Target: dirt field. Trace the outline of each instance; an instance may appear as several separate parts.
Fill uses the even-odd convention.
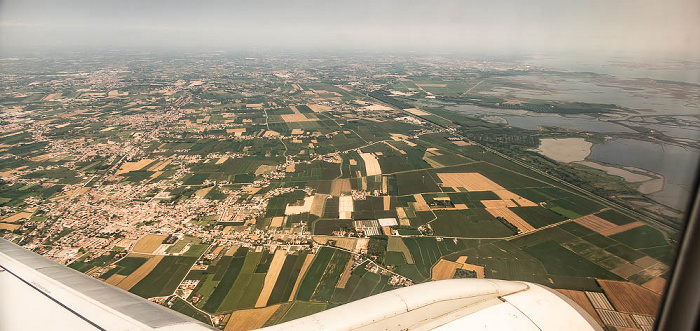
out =
[[[149,176],[150,180],[152,180],[158,177],[163,174],[163,171],[158,171],[154,172],[150,177]]]
[[[154,252],[161,245],[163,241],[167,236],[163,235],[149,234],[139,239],[133,247],[132,251],[136,253],[141,253],[150,254]]]
[[[117,288],[118,287],[127,291],[135,285],[142,279],[150,273],[163,258],[163,256],[155,256],[150,258],[143,264],[131,274],[117,284]]]
[[[356,238],[351,238],[340,237],[336,238],[332,239],[336,242],[335,246],[338,247],[343,248],[347,250],[353,251],[356,247],[358,239]]]
[[[414,260],[408,248],[400,237],[396,237],[390,236],[392,237],[388,237],[387,251],[394,251],[403,253],[407,263],[410,264],[414,264]]]
[[[640,267],[645,269],[657,264],[661,262],[657,260],[648,256],[646,256],[641,258],[634,261],[634,264]]]
[[[560,293],[566,296],[575,302],[580,306],[588,313],[603,327],[603,322],[598,315],[595,310],[593,306],[586,296],[584,292],[578,291],[561,289],[557,289]]]
[[[414,194],[414,198],[417,202],[414,202],[414,207],[415,211],[430,211],[430,208],[425,201],[421,194]]]
[[[166,166],[170,164],[171,160],[163,160],[165,161],[161,161],[152,166],[147,169],[149,171],[156,171],[154,172],[162,171]]]
[[[275,131],[269,130],[267,130],[263,135],[263,137],[268,137],[279,136],[279,133]]]
[[[380,166],[378,160],[375,155],[374,155],[370,153],[360,153],[360,155],[365,163],[365,167],[367,176],[381,175],[382,174]]]
[[[224,247],[225,246],[219,246],[215,248],[211,253],[212,255],[217,256],[223,251]]]
[[[406,111],[414,115],[419,116],[432,115],[429,113],[416,108],[409,108],[403,110]]]
[[[29,218],[32,214],[33,213],[25,212],[20,212],[0,220],[0,222],[7,223],[14,223],[20,221],[20,220]]]
[[[595,215],[587,215],[574,220],[575,222],[592,230],[598,232],[605,231],[617,227],[617,225],[601,218]]]
[[[195,196],[199,197],[203,197],[207,195],[213,188],[213,186],[209,187],[200,189],[195,192]]]
[[[322,105],[316,104],[307,104],[308,107],[313,111],[319,113],[327,111],[331,109],[329,106]]]
[[[662,294],[665,288],[666,284],[666,280],[660,277],[657,277],[643,284],[642,286],[658,294]]]
[[[293,163],[286,166],[285,171],[288,172],[295,172],[295,168],[296,168],[294,163]]]
[[[655,316],[660,304],[661,296],[647,289],[633,283],[616,281],[602,280],[597,280],[605,294],[616,309],[621,312],[632,313]]]
[[[486,208],[487,211],[495,217],[502,217],[510,223],[515,226],[523,232],[528,232],[536,229],[528,223],[513,212],[507,208],[503,207],[498,207],[496,208]]]
[[[326,200],[329,195],[323,194],[315,194],[314,199],[309,212],[310,214],[315,215],[320,217],[323,213],[324,208]]]
[[[431,280],[439,280],[452,279],[457,269],[460,265],[454,262],[442,259],[434,265],[431,271]]]
[[[389,211],[391,208],[391,196],[384,196],[383,199],[383,203],[384,211]]]
[[[13,175],[28,167],[26,166],[22,166],[17,168],[3,172],[0,172],[0,177],[8,177]],[[5,146],[7,146],[6,144]]]
[[[485,278],[484,267],[482,266],[464,263],[468,260],[466,256],[462,256],[455,262],[442,259],[432,268],[431,272],[431,276],[432,280],[452,279],[457,269],[467,270],[476,272],[477,278]]]
[[[491,191],[504,190],[504,188],[479,173],[437,173],[444,187],[451,187],[455,188],[462,187],[469,191]]]
[[[222,164],[222,163],[226,162],[229,158],[230,157],[227,156],[219,158],[215,164],[216,165]]]
[[[0,224],[0,230],[6,230],[13,231],[19,228],[21,226],[17,224],[1,223]]]
[[[344,193],[350,193],[351,191],[351,184],[349,179],[335,179],[332,183],[331,191],[331,195],[335,196],[339,196]]]
[[[340,196],[339,201],[339,218],[342,219],[350,219],[353,211],[354,211],[354,208],[352,196],[348,195],[344,195],[346,196]]]
[[[633,264],[629,263],[625,263],[611,270],[611,272],[612,272],[621,277],[625,279],[628,279],[629,277],[642,271],[643,269]]]
[[[511,207],[519,207],[516,203],[511,200],[481,200],[480,202],[483,204],[485,208],[492,208]]]
[[[497,190],[493,191],[494,193],[504,200],[514,200],[519,206],[524,207],[534,207],[539,205],[535,203],[518,195],[507,190],[503,189],[504,190]]]
[[[284,121],[288,123],[293,122],[297,122],[314,121],[318,119],[312,114],[310,115],[315,117],[308,117],[303,114],[297,110],[297,108],[293,106],[290,106],[290,109],[295,113],[293,114],[286,114],[280,115]]]
[[[111,276],[105,281],[105,282],[111,285],[115,286],[117,285],[127,277],[128,276],[115,274]]]
[[[588,215],[579,218],[574,221],[579,224],[599,233],[603,235],[608,236],[623,232],[640,226],[645,224],[639,221],[623,225],[617,225],[599,217],[595,215]]]
[[[465,204],[454,204],[454,209],[459,210],[464,210],[468,209],[468,206]]]
[[[140,170],[148,165],[154,161],[153,159],[144,159],[139,161],[133,162],[125,162],[122,164],[120,168],[115,174],[118,175],[132,171],[136,171]]]
[[[277,249],[275,253],[265,278],[263,288],[256,303],[255,307],[258,308],[266,306],[273,289],[281,270],[285,260],[287,256],[287,251],[282,249]]]
[[[285,216],[280,216],[278,217],[273,217],[271,221],[270,228],[277,228],[281,227],[284,223]]]
[[[452,143],[458,146],[469,146],[474,144],[472,143],[461,140],[458,140],[456,141],[452,141]]]
[[[230,134],[232,133],[235,135],[233,136],[239,137],[243,135],[246,131],[246,128],[229,128],[231,129],[226,129],[226,133]]]
[[[310,212],[312,206],[315,199],[315,196],[308,196],[306,197],[305,197],[303,201],[304,201],[303,205],[287,205],[285,209],[285,215],[292,215]]]
[[[275,170],[276,168],[276,166],[268,165],[261,165],[256,169],[255,174],[255,175],[268,174]]]
[[[410,226],[410,220],[407,216],[405,211],[404,208],[400,207],[397,207],[396,210],[399,221],[399,224],[403,226]]]
[[[305,259],[299,274],[299,276],[296,281],[289,299],[288,301],[292,301],[293,300],[295,296],[302,279],[306,271],[309,267],[314,257],[314,254],[308,254]]]
[[[228,322],[224,330],[227,331],[244,331],[257,329],[262,327],[267,320],[276,312],[280,305],[271,306],[259,309],[251,309],[234,311],[230,317]]]
[[[635,222],[623,225],[617,226],[614,228],[604,231],[600,232],[602,235],[609,236],[616,234],[635,228],[639,227],[644,225],[644,223],[640,221]]]

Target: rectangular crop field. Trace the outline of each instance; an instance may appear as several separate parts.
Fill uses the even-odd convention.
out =
[[[141,253],[150,254],[154,252],[163,242],[163,240],[168,236],[164,235],[150,234],[139,239],[133,247],[132,251],[136,253]]]
[[[297,300],[309,301],[317,286],[323,276],[326,269],[336,249],[326,247],[322,247],[316,254],[311,265],[308,269],[298,289],[297,296]]]
[[[524,251],[541,261],[549,273],[555,275],[561,275],[581,277],[593,277],[607,279],[619,280],[621,278],[607,270],[560,246],[555,241],[546,241],[533,246],[523,248]]]
[[[125,290],[129,290],[138,283],[152,271],[159,263],[163,258],[163,256],[155,256],[150,258],[124,279],[118,283],[118,287]]]
[[[185,276],[197,258],[191,257],[165,256],[149,274],[133,287],[129,291],[145,298],[171,295]]]

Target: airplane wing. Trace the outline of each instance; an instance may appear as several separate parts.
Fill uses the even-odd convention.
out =
[[[20,247],[4,239],[0,239],[0,329],[5,330],[164,330],[211,330],[213,329],[198,321],[93,278]]]
[[[266,331],[293,330],[474,330],[603,330],[593,318],[577,304],[559,293],[544,286],[525,282],[479,279],[454,279],[426,283],[398,289],[373,296],[292,321],[262,329]],[[40,328],[82,330],[210,330],[211,328],[195,320],[78,272],[0,238],[0,328],[4,330],[24,330]]]
[[[603,330],[593,318],[582,308],[565,296],[545,286],[524,282],[483,279],[454,279],[426,283],[398,289],[356,301],[312,315],[285,323],[262,329],[266,331],[295,330],[438,330],[442,331],[463,330]]]

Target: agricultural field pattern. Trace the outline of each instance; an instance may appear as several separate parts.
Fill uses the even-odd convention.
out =
[[[371,57],[226,55],[188,56],[137,54],[128,57],[105,54],[82,58],[0,60],[0,236],[102,281],[158,303],[220,329],[241,330],[277,324],[400,287],[451,278],[492,278],[540,283],[560,291],[589,311],[603,326],[640,329],[655,316],[673,258],[683,209],[666,203],[646,190],[664,177],[654,172],[591,160],[561,161],[542,150],[541,141],[577,141],[596,145],[612,139],[650,140],[697,149],[699,142],[650,132],[634,118],[640,113],[633,106],[549,99],[546,93],[528,97],[513,94],[512,90],[536,90],[539,76],[606,82],[612,76],[547,70],[518,62],[476,61],[461,58]],[[607,125],[619,125],[619,132],[599,132],[546,126],[530,129],[504,124],[488,112],[605,118]],[[643,80],[647,88],[686,89],[686,95],[696,95],[697,85]],[[659,114],[658,121],[695,125],[700,119],[687,115]]]

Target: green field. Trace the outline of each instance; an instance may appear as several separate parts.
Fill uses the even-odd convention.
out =
[[[192,257],[165,256],[150,273],[129,290],[131,292],[145,298],[171,295],[176,289],[196,260],[196,258]]]
[[[257,252],[248,252],[241,268],[238,276],[222,302],[217,309],[217,312],[221,312],[249,308],[253,307],[263,286],[265,275],[264,273],[254,273],[263,255]]]
[[[189,236],[185,236],[185,237],[181,239],[176,242],[165,251],[168,253],[176,253],[180,252],[183,248],[189,244],[191,245],[195,245],[201,243],[201,240],[198,238]]]
[[[383,279],[378,274],[366,272],[361,276],[354,274],[352,274],[345,287],[341,289],[339,288],[335,290],[335,292],[330,300],[331,303],[336,304],[342,304],[357,300],[369,296],[374,291],[376,287],[380,287],[379,293],[386,283],[379,283]]]
[[[210,325],[211,321],[209,317],[195,309],[187,303],[177,297],[174,298],[173,304],[170,308],[183,314],[189,316],[206,324]]]
[[[147,261],[147,258],[135,257],[126,257],[116,263],[120,268],[117,274],[122,275],[128,275],[135,271],[140,266]]]
[[[612,209],[604,211],[596,214],[596,215],[604,219],[617,225],[622,225],[631,223],[636,221],[635,219],[618,212]]]
[[[297,292],[296,299],[304,301],[310,301],[311,297],[323,276],[326,269],[334,254],[335,250],[327,247],[322,247],[316,254],[312,263],[306,272]]]
[[[480,238],[503,237],[511,236],[516,233],[500,222],[484,209],[469,209],[465,210],[436,210],[434,212],[438,219],[430,223],[436,236],[446,236],[469,237]]]
[[[217,275],[222,275],[215,289],[203,307],[204,310],[210,312],[215,312],[224,300],[240,273],[244,263],[248,249],[244,247],[240,247],[236,252],[227,267],[218,269],[214,279],[217,280]]]
[[[292,303],[292,305],[277,323],[281,323],[289,321],[316,313],[325,310],[327,305],[326,303],[306,302],[297,300]]]
[[[546,241],[536,245],[524,248],[524,251],[538,259],[543,263],[548,273],[555,275],[583,277],[592,277],[605,279],[620,280],[618,276],[580,256],[560,246],[555,241]]]
[[[332,296],[338,281],[349,260],[351,257],[350,253],[339,250],[334,250],[333,255],[328,264],[311,297],[311,301],[328,301]]]
[[[567,218],[563,216],[545,208],[539,207],[518,207],[509,209],[526,221],[531,225],[536,228],[538,228],[552,224],[562,221]]]
[[[301,253],[287,256],[268,301],[268,305],[285,302],[289,299],[295,283],[298,277],[307,254],[307,252],[301,252]]]

